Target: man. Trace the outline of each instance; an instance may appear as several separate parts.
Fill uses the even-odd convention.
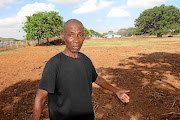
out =
[[[104,79],[97,74],[95,69],[90,59],[82,53],[79,52],[85,38],[84,31],[83,33],[84,28],[81,22],[75,19],[71,19],[65,23],[64,27],[64,31],[61,35],[65,42],[66,46],[65,50],[56,55],[49,60],[46,65],[43,72],[42,78],[39,85],[39,88],[36,95],[33,112],[33,120],[39,120],[47,95],[48,95],[49,115],[51,120],[94,120],[94,116],[92,102],[91,103],[92,83],[94,82],[102,87],[111,91],[116,94],[119,99],[124,103],[129,102],[129,97],[126,93],[130,90],[124,90],[116,88],[111,85]]]

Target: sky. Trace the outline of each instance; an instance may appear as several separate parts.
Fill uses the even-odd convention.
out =
[[[22,29],[23,25],[26,21],[26,16],[30,16],[37,12],[50,11],[55,11],[59,12],[59,15],[63,17],[63,21],[66,21],[70,19],[76,19],[80,20],[87,29],[92,29],[102,34],[111,30],[116,33],[119,29],[123,28],[134,27],[134,22],[144,10],[151,8],[155,6],[159,6],[163,4],[168,5],[173,5],[180,9],[180,0],[0,0],[0,37],[7,38],[23,39],[26,34]]]

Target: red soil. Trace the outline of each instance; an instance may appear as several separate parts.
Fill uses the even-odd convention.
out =
[[[129,89],[130,91],[129,95],[131,99],[128,104],[124,104],[112,93],[106,90],[105,90],[94,84],[93,89],[92,99],[94,107],[95,116],[97,120],[167,120],[175,120],[180,119],[180,52],[173,52],[164,48],[159,51],[155,49],[139,47],[87,47],[80,50],[91,58],[98,73],[100,75],[107,79],[112,85],[125,89]],[[44,66],[50,58],[61,51],[62,46],[40,46],[38,47],[28,47],[14,51],[16,51],[15,53],[11,53],[0,55],[0,119],[5,120],[10,120],[14,119],[23,120],[31,118],[34,99]],[[42,113],[42,119],[48,119],[48,112],[47,101],[45,107]],[[171,45],[175,44],[169,43]]]

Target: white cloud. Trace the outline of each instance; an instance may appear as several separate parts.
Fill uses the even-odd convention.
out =
[[[102,22],[104,20],[98,19],[97,18],[96,22]]]
[[[123,6],[119,6],[121,7],[115,7],[110,10],[107,16],[110,17],[130,17],[130,13],[124,9],[127,7]]]
[[[7,9],[11,9],[13,7],[9,6],[4,7]]]
[[[64,5],[71,6],[75,6],[79,5],[79,3],[83,0],[46,0],[52,2],[53,2]]]
[[[131,7],[140,8],[149,8],[162,4],[166,2],[166,0],[128,0],[127,2],[127,6]]]
[[[35,13],[39,12],[48,11],[46,12],[53,11],[58,11],[56,10],[55,10],[55,6],[52,4],[48,4],[35,2],[34,4],[28,4],[21,8],[20,10],[17,14],[17,15],[10,17],[2,19],[0,19],[0,37],[11,37],[19,39],[21,38],[22,40],[22,36],[25,35],[22,29],[23,25],[22,23],[23,23],[26,21],[26,17],[24,16],[29,16]],[[20,31],[22,32],[19,32]]]
[[[55,6],[52,4],[48,4],[35,2],[34,4],[28,4],[21,8],[21,9],[17,14],[17,18],[19,21],[20,22],[25,22],[26,18],[25,16],[30,16],[34,14],[34,13],[46,11],[48,12],[51,11],[58,11],[56,10],[55,10]]]
[[[97,0],[89,0],[87,1],[83,3],[82,3],[81,7],[80,7],[72,12],[72,13],[76,14],[80,14],[94,12],[101,9],[108,7],[114,3],[113,1],[109,1],[101,0],[99,1],[99,5],[97,5]]]
[[[5,4],[12,3],[16,1],[17,0],[0,0],[0,7],[3,7],[4,5]]]
[[[3,7],[8,8],[4,6],[6,4],[15,3],[19,4],[23,2],[25,0],[0,0],[0,7]]]
[[[99,3],[99,5],[98,9],[102,9],[108,7],[114,3],[115,2],[111,1],[100,0]]]
[[[96,7],[97,1],[98,0],[89,0],[85,2],[80,6],[83,6],[73,11],[74,14],[80,14],[84,13],[93,12],[97,10],[97,5]]]
[[[5,19],[0,19],[0,28],[5,27],[13,26],[17,24],[16,16],[11,16],[13,17],[3,18]]]

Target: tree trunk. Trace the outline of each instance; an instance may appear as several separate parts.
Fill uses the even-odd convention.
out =
[[[38,46],[40,45],[40,40],[38,38],[38,43],[35,45]]]
[[[162,37],[162,35],[163,34],[159,33],[158,32],[157,37]]]
[[[47,43],[46,43],[48,47],[50,45],[49,40],[49,38],[47,38]]]

